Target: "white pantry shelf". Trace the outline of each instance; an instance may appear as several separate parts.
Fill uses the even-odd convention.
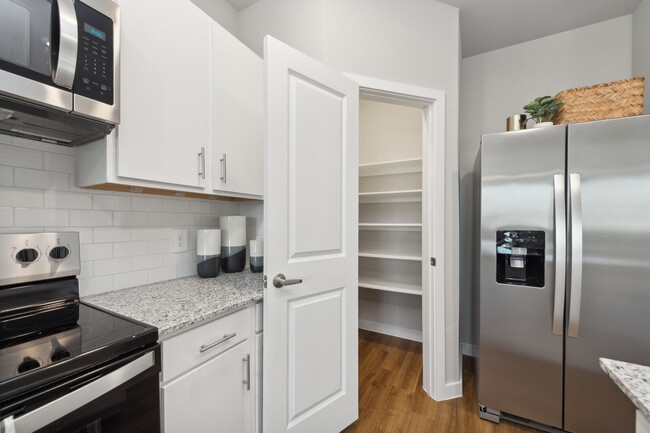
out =
[[[410,190],[387,191],[369,192],[365,192],[359,193],[359,203],[378,203],[401,202],[419,202],[422,198],[422,189],[412,189]]]
[[[359,176],[362,177],[399,174],[408,173],[416,173],[422,171],[422,158],[415,158],[411,159],[397,160],[384,162],[360,164],[359,167]]]
[[[358,256],[368,258],[387,259],[392,260],[415,261],[421,261],[422,259],[421,254],[410,253],[390,252],[374,250],[365,250],[361,249],[363,250],[359,250]]]
[[[409,294],[416,295],[422,295],[422,290],[421,286],[410,284],[401,284],[360,276],[359,277],[359,287],[392,292]]]
[[[422,223],[359,223],[358,226],[360,230],[378,230],[401,231],[422,231]]]

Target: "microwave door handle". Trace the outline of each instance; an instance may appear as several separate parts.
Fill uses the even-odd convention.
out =
[[[73,391],[56,400],[50,402],[14,419],[0,421],[0,426],[4,427],[8,424],[12,425],[16,433],[33,433],[45,427],[71,413],[125,383],[155,365],[155,353],[151,351],[116,370],[109,373],[84,386]]]
[[[54,0],[52,8],[52,21],[50,43],[51,41],[51,54],[50,65],[52,77],[55,84],[72,90],[77,63],[78,41],[78,29],[76,13],[73,0]]]

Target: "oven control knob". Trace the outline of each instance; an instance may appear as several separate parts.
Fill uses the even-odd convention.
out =
[[[52,362],[56,362],[66,358],[69,358],[71,356],[71,352],[68,350],[64,348],[60,348],[56,350],[55,350],[53,354],[51,356],[51,360]]]
[[[30,357],[25,357],[18,367],[18,373],[24,373],[26,372],[37,368],[40,367],[40,362]]]
[[[29,264],[37,260],[39,256],[39,252],[35,249],[31,248],[20,249],[16,254],[15,257],[18,262],[22,264]]]
[[[49,256],[53,259],[58,260],[62,260],[69,256],[70,252],[70,250],[65,246],[59,246],[52,248],[49,253]]]

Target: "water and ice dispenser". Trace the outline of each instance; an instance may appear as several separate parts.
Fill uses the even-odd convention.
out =
[[[539,287],[544,287],[545,233],[541,231],[499,230],[496,237],[497,251],[497,282],[503,284]]]

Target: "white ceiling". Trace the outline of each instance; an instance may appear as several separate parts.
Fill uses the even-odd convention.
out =
[[[437,0],[443,3],[458,7],[460,11],[460,21],[462,52],[463,57],[468,57],[588,25],[629,14],[633,12],[641,0]]]
[[[460,8],[460,21],[462,52],[463,57],[468,57],[592,24],[632,13],[641,0],[438,0],[438,1]],[[226,0],[239,11],[258,1],[256,0]]]
[[[258,1],[259,0],[225,0],[229,3],[238,11],[240,11],[246,8],[252,4]]]

